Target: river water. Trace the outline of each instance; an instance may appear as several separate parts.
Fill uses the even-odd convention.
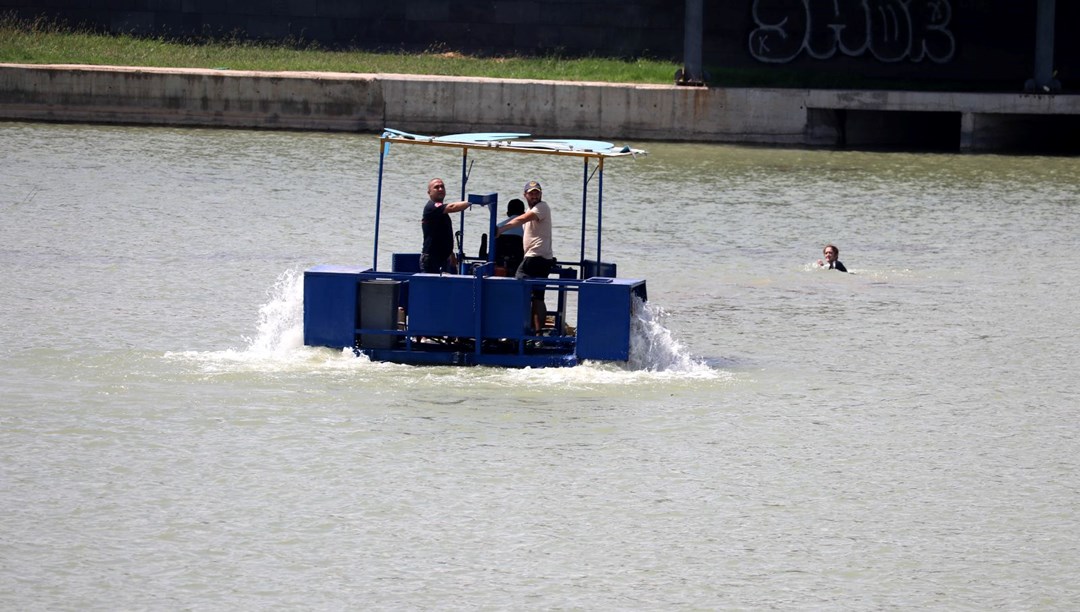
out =
[[[634,367],[590,364],[571,369],[421,368],[373,363],[337,351],[302,347],[302,270],[317,263],[371,264],[377,139],[373,136],[0,123],[0,607],[11,610],[434,609],[1075,609],[1080,603],[1080,424],[1080,248],[1080,158],[811,151],[642,142],[650,155],[606,165],[603,259],[618,262],[620,276],[647,278],[650,304],[637,336]],[[396,146],[389,154],[380,260],[419,248],[418,218],[427,177],[444,176],[452,193],[460,189],[460,160],[444,151]],[[556,217],[556,256],[577,260],[577,162],[475,154],[470,188],[516,198],[526,179],[540,180]],[[824,243],[835,242],[851,275],[815,268]]]

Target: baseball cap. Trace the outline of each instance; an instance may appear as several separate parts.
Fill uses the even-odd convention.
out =
[[[542,191],[540,183],[536,181],[530,181],[525,185],[523,193],[527,193],[533,190],[537,190]]]

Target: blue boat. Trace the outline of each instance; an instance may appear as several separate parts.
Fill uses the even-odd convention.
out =
[[[602,260],[603,185],[605,160],[643,155],[644,151],[592,140],[529,140],[527,134],[507,133],[423,136],[386,128],[380,139],[379,175],[374,224],[373,267],[349,265],[318,265],[304,271],[304,344],[351,350],[372,360],[417,365],[478,365],[502,367],[571,367],[586,360],[624,362],[629,359],[635,309],[642,308],[647,297],[645,280],[617,278],[617,264]],[[469,152],[476,152],[557,156],[583,165],[580,258],[576,261],[559,261],[548,278],[513,279],[514,271],[502,268],[497,240],[473,257],[465,254],[460,237],[469,222],[494,238],[500,213],[496,193],[467,193]],[[392,253],[391,271],[378,270],[379,232],[382,210],[383,172],[391,144],[397,151],[404,147],[420,146],[445,148],[462,158],[462,198],[474,205],[468,214],[460,212],[457,248],[458,274],[421,274],[418,253]],[[540,288],[546,292],[547,316],[540,331],[534,329],[531,313],[531,294]],[[592,257],[587,257],[588,184],[596,179],[595,228]]]

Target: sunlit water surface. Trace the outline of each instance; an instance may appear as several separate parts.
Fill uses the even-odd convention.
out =
[[[647,279],[650,304],[637,328],[635,363],[546,370],[423,368],[374,363],[338,351],[302,347],[302,271],[316,263],[371,264],[378,144],[373,136],[7,124],[0,131],[0,609],[682,609],[789,608],[1074,609],[1079,605],[1080,529],[1080,308],[1080,159],[808,151],[645,143],[649,156],[606,165],[602,257],[618,263],[620,276]],[[417,252],[425,182],[434,175],[460,190],[460,160],[444,151],[395,147],[388,160],[380,266],[396,251]],[[516,197],[526,179],[539,179],[556,215],[556,255],[577,261],[579,164],[476,154],[469,189]],[[838,244],[849,275],[814,267],[825,242]]]

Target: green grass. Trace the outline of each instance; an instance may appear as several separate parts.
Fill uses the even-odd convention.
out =
[[[43,21],[26,22],[9,16],[0,18],[0,62],[32,64],[62,64],[205,68],[270,71],[315,71],[357,73],[390,73],[630,83],[673,83],[676,63],[643,59],[630,61],[601,58],[568,59],[557,57],[475,57],[453,52],[402,53],[375,53],[351,50],[331,51],[303,41],[268,44],[233,39],[206,41],[180,41],[124,35],[104,35]]]
[[[202,68],[267,71],[314,71],[356,73],[390,73],[626,83],[673,84],[678,63],[646,59],[535,57],[477,57],[438,48],[424,53],[377,53],[355,50],[326,50],[306,41],[288,41],[274,44],[246,41],[238,37],[191,40],[101,34],[44,20],[26,21],[0,13],[0,62],[32,64],[64,64]],[[734,67],[705,65],[710,87],[743,87],[940,90],[963,91],[1007,91],[1016,88],[1008,82],[913,81],[866,77],[854,72],[820,71],[780,66]]]

